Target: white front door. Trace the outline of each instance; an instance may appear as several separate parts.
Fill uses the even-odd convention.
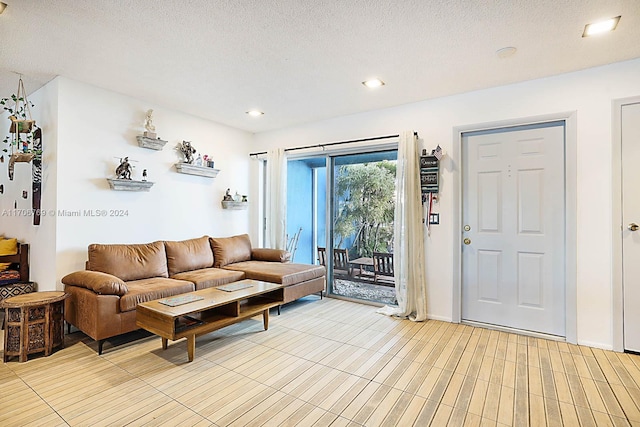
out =
[[[462,145],[463,183],[461,244],[462,248],[462,320],[478,322],[565,337],[565,127],[562,121],[552,123],[463,134]]]
[[[622,106],[621,115],[622,165],[622,211],[623,271],[624,349],[633,351],[640,352],[640,230],[635,231],[634,223],[640,226],[640,168],[640,103]]]

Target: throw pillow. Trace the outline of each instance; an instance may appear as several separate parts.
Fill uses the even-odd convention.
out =
[[[251,250],[252,252],[251,242],[248,234],[247,234],[223,238],[210,238],[210,241],[214,256],[214,267],[220,268],[233,263],[251,260]]]
[[[0,240],[0,256],[5,255],[13,255],[17,254],[17,238],[11,239],[4,239]],[[0,263],[0,271],[4,271],[8,269],[11,263]]]

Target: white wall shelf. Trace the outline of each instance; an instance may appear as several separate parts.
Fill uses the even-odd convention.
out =
[[[249,204],[248,202],[234,201],[223,201],[225,200],[221,201],[222,207],[223,209],[234,210],[246,210]]]
[[[181,173],[199,176],[210,178],[215,178],[220,171],[217,169],[189,164],[187,163],[176,163],[175,165],[177,172]]]
[[[162,150],[167,141],[159,139],[160,138],[155,139],[147,137],[140,135],[136,137],[140,147],[159,151]]]
[[[144,181],[140,181],[121,179],[111,179],[107,178],[111,189],[118,191],[149,191],[154,184],[154,182]]]

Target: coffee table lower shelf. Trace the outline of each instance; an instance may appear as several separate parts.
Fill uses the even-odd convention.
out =
[[[262,313],[264,330],[268,330],[269,320],[269,309],[281,305],[284,299],[282,285],[250,280],[244,281],[250,283],[252,287],[232,292],[226,292],[213,288],[188,293],[204,297],[203,299],[174,307],[163,305],[157,300],[139,304],[136,310],[136,322],[138,326],[157,335],[162,338],[162,348],[167,349],[169,339],[173,341],[183,338],[187,338],[187,346],[188,360],[193,361],[195,354],[195,338],[200,335],[206,334],[255,316]]]

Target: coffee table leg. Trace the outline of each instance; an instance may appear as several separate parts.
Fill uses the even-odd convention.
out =
[[[268,330],[269,322],[269,309],[267,309],[263,311],[263,317],[264,329],[267,330]]]
[[[167,349],[168,345],[168,339],[166,338],[161,338],[162,340],[162,349],[165,350]]]
[[[195,350],[195,335],[190,335],[188,336],[187,337],[187,343],[188,359],[190,363],[194,360]]]

